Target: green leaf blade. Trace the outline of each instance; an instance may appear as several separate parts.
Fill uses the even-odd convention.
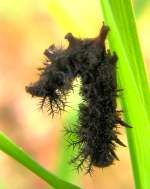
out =
[[[105,22],[105,24],[110,26],[111,31],[109,36],[109,40],[110,46],[112,51],[116,51],[119,58],[118,65],[117,63],[118,86],[124,89],[123,93],[120,98],[123,109],[126,122],[134,127],[131,129],[127,129],[128,142],[129,146],[132,164],[135,182],[136,189],[147,189],[149,185],[149,174],[150,166],[149,161],[150,139],[150,119],[148,115],[150,115],[150,96],[149,85],[144,65],[144,63],[139,43],[132,7],[130,0],[125,1],[121,0],[115,0],[117,1],[109,0],[100,0],[101,4]]]
[[[15,144],[7,137],[1,132],[0,133],[0,150],[1,150],[19,162],[24,166],[30,170],[38,176],[40,177],[56,189],[60,189],[64,188],[71,189],[81,189],[81,188],[72,184],[67,182],[60,179],[56,176],[48,171],[40,165],[34,160],[25,152]]]

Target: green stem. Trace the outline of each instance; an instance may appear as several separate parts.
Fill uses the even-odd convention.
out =
[[[123,88],[124,92],[120,98],[124,112],[126,122],[134,127],[131,129],[127,129],[127,134],[134,177],[135,183],[135,187],[138,189],[145,189],[149,188],[149,174],[150,166],[149,162],[150,140],[150,117],[149,119],[150,111],[150,92],[146,72],[144,67],[144,63],[139,43],[136,27],[132,6],[130,0],[100,0],[103,14],[104,16],[105,24],[109,26],[111,30],[109,36],[109,43],[112,51],[116,51],[119,58],[117,67],[118,83],[119,88]]]
[[[60,179],[56,176],[45,169],[41,166],[34,160],[25,152],[15,144],[7,137],[1,132],[0,133],[0,149],[7,154],[19,162],[34,173],[40,177],[56,189],[81,189],[81,188],[72,184],[67,182]]]

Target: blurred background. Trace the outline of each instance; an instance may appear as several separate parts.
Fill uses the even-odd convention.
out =
[[[59,46],[67,46],[67,42],[64,40],[64,36],[67,32],[71,32],[78,37],[93,37],[97,35],[103,20],[98,0],[44,0],[6,0],[0,2],[0,130],[2,131],[16,143],[19,145],[44,167],[58,175],[63,179],[77,184],[81,186],[85,189],[97,189],[101,188],[108,189],[132,189],[134,188],[129,155],[128,148],[118,148],[117,151],[120,160],[108,168],[103,169],[95,169],[93,176],[78,174],[68,162],[73,152],[72,149],[68,149],[63,136],[63,126],[72,124],[77,118],[77,104],[80,99],[76,92],[70,95],[69,99],[70,103],[73,108],[68,109],[67,113],[61,115],[56,115],[53,121],[47,113],[38,110],[38,99],[32,99],[30,95],[25,93],[25,86],[38,78],[38,72],[36,68],[41,66],[43,57],[42,53],[50,44],[54,43]],[[35,175],[11,158],[0,151],[0,189],[50,189],[51,187]],[[150,74],[150,55],[149,51],[150,37],[150,1],[142,0],[133,0],[138,31],[148,77]],[[122,135],[119,137],[127,144],[125,131],[121,130]]]

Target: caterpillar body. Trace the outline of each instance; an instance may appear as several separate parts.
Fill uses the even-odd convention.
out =
[[[65,37],[69,43],[68,49],[58,49],[53,45],[46,50],[44,54],[47,56],[48,60],[52,64],[46,63],[44,68],[42,69],[40,77],[38,81],[26,87],[26,91],[30,93],[33,96],[37,96],[42,98],[42,106],[47,103],[52,116],[55,113],[64,109],[66,102],[68,91],[73,89],[72,82],[78,75],[81,79],[81,86],[80,93],[84,101],[80,105],[79,110],[80,112],[77,126],[73,129],[69,128],[65,129],[68,134],[74,135],[74,140],[70,143],[78,148],[78,153],[71,161],[79,169],[85,168],[87,172],[91,172],[93,166],[101,167],[105,167],[113,164],[114,160],[118,160],[115,150],[117,144],[125,146],[118,137],[118,133],[117,128],[119,124],[126,127],[131,127],[120,118],[120,111],[117,111],[116,99],[120,90],[117,89],[116,70],[117,57],[116,53],[111,54],[109,50],[106,49],[105,42],[107,35],[109,31],[109,27],[103,24],[98,37],[94,38],[82,39],[76,38],[69,32]]]

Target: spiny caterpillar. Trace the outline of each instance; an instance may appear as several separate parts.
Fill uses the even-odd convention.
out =
[[[39,80],[37,82],[26,87],[26,91],[30,93],[33,96],[42,97],[42,105],[47,104],[52,115],[56,112],[64,110],[68,91],[73,89],[72,82],[78,75],[81,79],[81,85],[80,93],[83,99],[83,100],[79,107],[80,112],[77,126],[73,129],[69,128],[65,129],[67,133],[73,135],[74,140],[71,140],[71,144],[76,147],[78,147],[78,154],[71,161],[79,169],[85,168],[87,172],[91,172],[93,166],[102,167],[106,167],[114,163],[114,159],[118,160],[115,150],[117,144],[125,146],[119,139],[118,136],[117,126],[120,125],[127,127],[131,127],[121,119],[120,114],[121,111],[117,111],[116,96],[117,98],[119,90],[117,89],[116,72],[116,67],[117,57],[116,53],[111,54],[109,50],[106,49],[105,42],[107,35],[109,31],[109,27],[103,24],[98,37],[83,39],[76,38],[69,32],[65,37],[69,43],[68,49],[58,49],[53,45],[48,48],[45,52],[48,61],[45,65],[41,72]]]

